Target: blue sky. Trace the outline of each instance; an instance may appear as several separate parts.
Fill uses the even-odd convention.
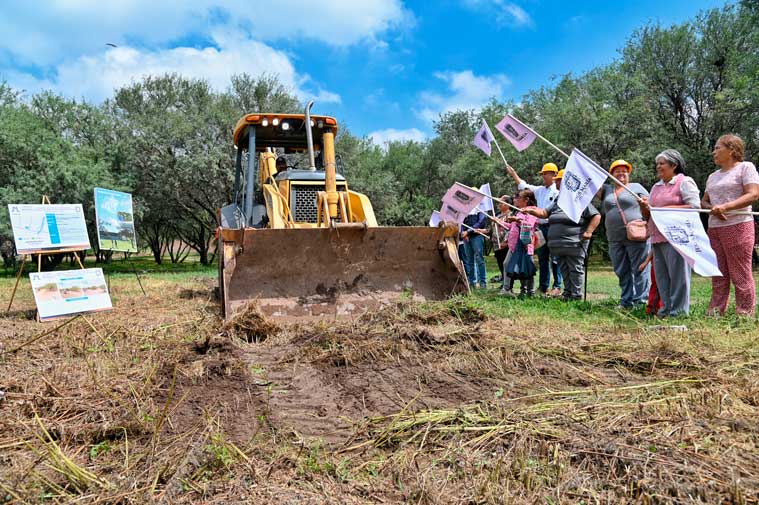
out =
[[[551,84],[552,77],[569,72],[580,73],[613,60],[634,30],[651,20],[666,25],[689,19],[704,9],[721,6],[724,1],[700,0],[644,0],[625,2],[533,0],[450,0],[428,1],[377,0],[255,0],[247,3],[236,0],[135,0],[131,1],[57,0],[42,4],[23,0],[4,0],[0,5],[0,78],[29,94],[47,88],[71,97],[98,102],[110,97],[113,89],[149,73],[175,72],[208,80],[216,89],[225,89],[232,73],[274,74],[303,100],[315,98],[315,112],[336,116],[357,135],[372,135],[376,142],[400,138],[422,139],[432,134],[432,122],[443,112],[460,108],[478,108],[492,97],[518,100],[527,90]]]

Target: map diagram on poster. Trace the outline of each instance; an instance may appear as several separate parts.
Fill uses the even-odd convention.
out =
[[[100,188],[94,188],[94,196],[99,249],[126,252],[137,252],[136,234],[134,224],[132,198],[131,194]]]
[[[30,279],[39,315],[41,321],[57,317],[86,312],[98,311],[111,309],[112,305],[102,268],[92,268],[90,269],[30,273]]]
[[[90,244],[83,211],[82,204],[65,204],[55,205],[33,204],[8,204],[9,213],[13,232],[16,249],[19,254],[28,254],[53,250],[85,250],[90,248]]]

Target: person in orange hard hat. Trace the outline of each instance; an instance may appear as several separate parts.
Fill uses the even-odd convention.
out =
[[[628,232],[628,223],[643,223],[643,217],[637,199],[617,183],[603,184],[599,194],[601,201],[601,211],[605,218],[605,228],[609,247],[608,251],[614,271],[618,278],[621,291],[621,295],[619,304],[621,308],[632,308],[638,305],[646,305],[650,288],[650,267],[646,266],[642,271],[637,268],[646,260],[651,248],[645,237],[635,237]],[[632,164],[619,158],[610,165],[609,172],[618,180],[641,198],[650,196],[648,192],[641,184],[629,182],[633,171]]]
[[[517,190],[529,189],[534,192],[537,202],[537,208],[549,208],[556,200],[558,196],[558,190],[554,180],[559,171],[558,166],[554,163],[549,162],[544,164],[540,172],[543,185],[531,185],[526,183],[516,172],[512,167],[507,165],[506,170],[517,184]],[[536,250],[539,262],[539,291],[544,294],[550,294],[556,296],[561,295],[562,277],[561,271],[558,266],[557,258],[551,254],[547,244]],[[545,238],[547,237],[549,224],[547,219],[539,219],[538,228]],[[551,277],[553,273],[553,289],[549,290]]]

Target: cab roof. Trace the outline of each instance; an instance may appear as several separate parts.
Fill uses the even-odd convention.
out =
[[[287,152],[299,152],[307,150],[307,141],[304,114],[252,113],[244,116],[238,121],[235,127],[233,136],[234,144],[238,149],[247,149],[249,141],[249,128],[255,128],[256,140],[255,145],[258,152],[263,151],[267,148],[282,148]],[[312,115],[311,119],[314,125],[312,129],[314,149],[321,149],[321,141],[323,133],[331,131],[335,136],[338,130],[337,121],[332,116]]]

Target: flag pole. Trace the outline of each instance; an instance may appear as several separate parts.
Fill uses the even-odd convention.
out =
[[[504,155],[497,141],[493,135],[494,142],[504,163],[508,166],[509,164]]]
[[[461,223],[462,226],[472,231],[473,232],[478,234],[486,238],[488,238],[487,235],[467,225],[463,223]]]
[[[467,188],[487,198],[489,198],[494,201],[507,206],[517,211],[523,210],[499,198],[488,195],[474,188],[469,188],[467,185]],[[460,184],[462,183],[457,183]]]
[[[494,230],[495,234],[496,241],[500,246],[501,241],[499,232],[498,231],[498,226],[496,226]],[[492,212],[492,217],[496,217],[494,209],[490,211]]]
[[[558,147],[552,143],[533,129],[528,125],[514,116],[510,115],[515,119],[531,132],[550,146],[568,159],[571,157]]]
[[[604,169],[594,162],[593,162],[595,166],[603,171],[610,178],[618,185],[623,188],[631,194],[638,202],[642,202],[642,198],[626,185],[621,182],[620,180],[615,177],[608,171]]]
[[[710,213],[712,209],[694,208],[678,208],[656,207],[650,207],[649,210],[656,211],[673,211],[671,210],[690,212],[706,213]],[[759,212],[749,211],[726,211],[725,214],[728,215],[746,215],[759,216]]]
[[[501,220],[486,213],[482,213],[489,219],[495,223],[505,228],[507,227],[507,223]]]
[[[531,127],[519,119],[512,115],[512,117],[521,123],[521,124],[535,135],[568,159],[571,157],[566,153],[541,135]],[[620,181],[609,172],[596,164],[603,172],[617,184],[622,187],[630,193],[637,201],[641,201],[641,197]]]

